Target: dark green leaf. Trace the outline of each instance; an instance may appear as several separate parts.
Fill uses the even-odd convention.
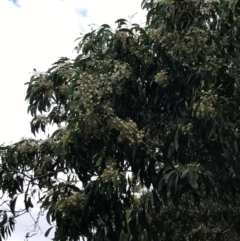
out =
[[[204,172],[208,175],[207,176],[212,183],[214,184],[215,182],[214,177],[211,171],[207,170]]]
[[[101,165],[102,161],[103,161],[103,157],[100,157],[97,161],[95,165],[96,167]]]
[[[49,234],[53,227],[51,227],[45,232],[44,236],[47,237],[48,237]]]
[[[178,143],[178,128],[177,131],[176,131],[174,140],[175,146],[176,151],[178,151],[178,146],[179,148]]]
[[[199,188],[198,187],[198,185],[197,181],[199,177],[199,176],[198,174],[191,171],[187,173],[187,179],[189,184],[195,189]]]
[[[17,199],[17,197],[16,197],[10,201],[10,209],[13,215],[15,215],[15,207]]]
[[[185,169],[180,178],[182,178],[186,177],[187,173],[188,175],[189,169],[187,167],[186,171]]]

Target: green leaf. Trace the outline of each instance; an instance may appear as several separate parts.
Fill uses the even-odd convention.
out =
[[[55,151],[55,155],[60,155],[62,151],[63,146],[63,142],[61,140],[56,147],[54,153]]]
[[[51,220],[50,219],[52,214],[52,210],[50,209],[49,209],[46,216],[47,221],[50,226],[51,224]]]
[[[55,131],[54,132],[51,137],[51,138],[58,137],[61,132],[62,134],[62,130],[60,129],[59,129]]]
[[[96,167],[100,166],[103,160],[103,157],[100,157],[97,161],[95,165]]]
[[[228,20],[230,24],[233,24],[234,19],[233,16],[233,11],[229,11]]]
[[[58,201],[58,202],[54,204],[54,209],[57,210],[57,209],[61,204],[65,202],[65,199],[64,198]],[[51,205],[51,203],[48,204]]]
[[[15,225],[15,221],[14,217],[10,217],[9,220],[9,226],[12,233],[14,230]]]
[[[178,173],[176,173],[175,184],[175,194],[177,192],[178,188],[178,181],[179,177]]]
[[[236,141],[234,141],[234,148],[237,155],[238,152],[238,145]]]
[[[159,182],[158,187],[158,192],[161,192],[162,189],[166,182],[165,183],[165,179],[163,176]]]
[[[13,215],[15,215],[15,207],[17,199],[17,197],[16,197],[10,201],[10,209]]]
[[[189,184],[195,189],[199,188],[198,187],[198,185],[197,181],[199,177],[199,175],[197,173],[189,172],[187,174],[187,179]]]
[[[176,151],[178,151],[179,146],[178,143],[178,128],[177,131],[176,131],[174,140],[175,146]]]
[[[229,101],[228,98],[224,97],[225,96],[221,96],[218,98],[222,100],[226,102],[225,103],[229,105]]]
[[[130,29],[124,28],[119,29],[120,32],[127,32],[132,35],[133,35],[133,33]]]
[[[215,182],[214,177],[211,171],[207,170],[205,170],[205,172],[210,181],[214,184]]]
[[[102,27],[100,28],[106,28],[104,29],[108,28],[111,29],[110,25],[106,24],[104,24],[100,26]]]
[[[182,178],[186,177],[187,173],[188,175],[189,169],[187,168],[182,174],[180,178]]]
[[[217,46],[219,50],[220,49],[222,48],[220,41],[216,36],[212,35],[211,36],[211,37]]]
[[[7,221],[8,217],[6,212],[5,210],[2,217],[2,221],[0,223],[0,227],[3,227],[3,224],[4,226]]]
[[[228,149],[226,149],[223,154],[223,157],[226,158],[227,161],[230,161],[231,159],[231,155]]]
[[[107,124],[105,129],[107,130],[105,131],[110,131],[111,130],[113,126],[112,122],[112,118],[108,118],[107,120]]]
[[[142,0],[141,7],[143,8],[144,5],[147,0]]]
[[[169,191],[172,195],[173,192],[175,192],[175,178],[177,174],[175,171],[170,177],[168,181],[168,193]]]
[[[159,213],[161,207],[161,203],[159,198],[155,191],[154,190],[152,191],[154,204],[155,212],[155,213]]]
[[[26,205],[27,207],[26,209],[30,208],[28,207],[32,208],[34,207],[31,201],[31,197],[28,197],[28,200]]]
[[[208,105],[206,102],[204,105],[204,113],[205,125],[207,121],[208,119],[208,113],[209,115]]]
[[[116,22],[115,20],[115,23],[126,24],[127,20],[122,18],[120,20],[119,18]]]
[[[51,227],[45,232],[44,236],[47,237],[48,237],[49,234],[53,227]]]
[[[165,179],[166,181],[166,183],[170,180],[171,176],[176,173],[176,170],[171,170],[173,171],[170,171],[167,175]]]

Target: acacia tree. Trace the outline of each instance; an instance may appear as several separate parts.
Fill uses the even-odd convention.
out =
[[[239,63],[240,0],[199,0],[143,0],[142,6],[148,11],[145,28],[133,23],[129,28],[125,19],[117,19],[118,27],[114,32],[107,23],[82,37],[77,48],[80,54],[73,60],[62,58],[58,61],[45,73],[35,73],[29,82],[26,99],[30,102],[28,110],[33,117],[31,124],[31,132],[45,131],[47,125],[56,124],[58,128],[51,137],[45,140],[26,139],[12,145],[1,147],[0,188],[9,198],[10,215],[7,211],[2,211],[1,234],[3,238],[13,230],[15,218],[22,213],[14,209],[18,195],[24,194],[25,212],[33,206],[30,198],[40,192],[39,204],[46,211],[49,224],[56,227],[54,241],[77,240],[82,238],[101,241],[134,240],[187,240],[240,240],[239,160],[239,90],[240,84]],[[148,189],[146,193],[137,198],[133,192],[138,184]]]

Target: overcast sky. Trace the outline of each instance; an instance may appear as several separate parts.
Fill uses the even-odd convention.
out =
[[[120,18],[127,18],[137,12],[132,22],[140,23],[145,21],[145,14],[140,7],[142,0],[0,0],[0,96],[0,108],[1,112],[0,125],[0,145],[18,141],[21,137],[32,137],[29,123],[31,120],[31,116],[27,115],[27,108],[28,104],[24,101],[26,92],[26,87],[24,83],[28,82],[31,76],[32,70],[35,68],[40,71],[46,71],[58,58],[63,56],[73,58],[77,55],[73,50],[76,45],[74,41],[81,33],[85,33],[90,29],[88,25],[93,24],[100,25],[106,23],[113,25],[114,21]],[[28,228],[32,221],[29,214],[18,220],[14,234],[7,240],[16,241],[23,241]],[[43,241],[50,240],[39,234],[28,240]],[[47,231],[48,226],[43,217],[40,222],[43,232]],[[32,214],[35,218],[38,210],[32,210]]]

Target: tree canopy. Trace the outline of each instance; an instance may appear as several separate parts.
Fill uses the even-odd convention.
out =
[[[9,210],[1,209],[0,239],[5,238],[13,232],[15,220],[22,213],[14,208],[18,195],[24,195],[25,211],[29,212],[33,205],[31,199],[39,196],[39,203],[46,212],[46,218],[51,226],[46,235],[55,227],[54,241],[75,241],[79,240],[106,241],[130,240],[135,241],[154,240],[173,241],[240,240],[240,162],[239,158],[240,82],[240,57],[239,53],[240,41],[240,0],[143,0],[142,7],[147,10],[146,25],[130,24],[124,19],[117,20],[118,27],[114,30],[106,24],[82,36],[76,49],[79,54],[75,59],[61,58],[44,73],[35,73],[27,84],[28,88],[26,98],[30,104],[28,110],[32,116],[31,127],[32,133],[45,132],[46,127],[55,123],[58,127],[51,137],[44,140],[24,139],[17,143],[1,147],[0,179],[0,189],[9,199]],[[136,195],[136,189],[139,185],[147,190],[141,195]]]

